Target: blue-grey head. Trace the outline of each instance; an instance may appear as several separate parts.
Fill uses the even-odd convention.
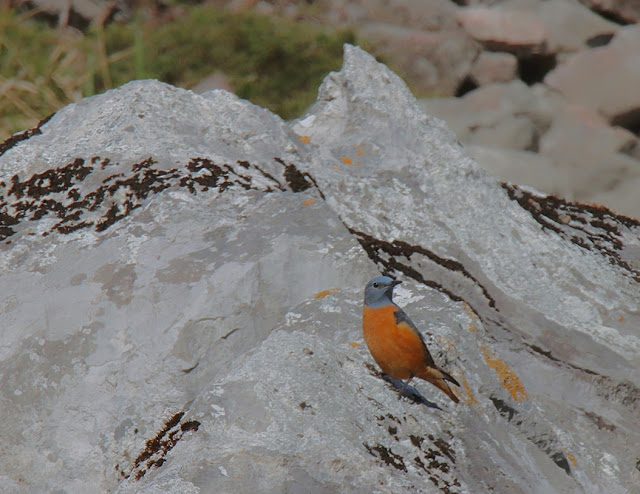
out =
[[[365,288],[365,293],[364,304],[370,308],[379,308],[393,303],[392,300],[393,291],[394,287],[401,283],[401,281],[393,279],[387,276],[378,276],[368,282]]]

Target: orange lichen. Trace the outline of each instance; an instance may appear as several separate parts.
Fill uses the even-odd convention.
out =
[[[315,203],[315,200],[313,199],[308,199],[304,201],[303,200],[303,205],[306,206],[311,205]]]
[[[299,137],[300,141],[306,144],[309,144],[310,142],[310,138],[311,137],[302,135],[300,136]]]
[[[357,342],[349,342],[349,345],[354,348],[358,348],[362,346],[362,344]]]
[[[619,322],[624,322],[625,319],[623,315],[622,314],[619,318]]]
[[[494,355],[484,346],[482,346],[481,350],[488,365],[495,370],[500,380],[502,385],[511,395],[514,400],[521,401],[528,399],[528,396],[521,381],[514,371],[503,361],[498,357]]]
[[[364,154],[363,150],[362,150],[361,146],[354,146],[357,152],[358,157],[359,156],[363,156]]]
[[[346,156],[342,156],[344,157],[341,157],[341,161],[345,164],[350,165],[353,163],[351,159]]]
[[[574,468],[575,467],[577,466],[577,461],[574,455],[570,452],[566,450],[564,452],[566,456]]]
[[[473,310],[469,304],[464,301],[463,300],[462,304],[467,314],[472,320],[479,319],[479,317]],[[471,331],[475,331],[478,329],[477,328],[472,321],[469,325],[468,330]]]
[[[467,396],[464,400],[465,403],[470,406],[474,404],[478,403],[478,401],[473,394],[469,385],[468,382],[464,376],[459,376],[458,378],[461,382]]]
[[[320,292],[313,296],[317,299],[323,298],[332,293],[338,290],[337,288],[331,288],[333,289],[328,289]]]

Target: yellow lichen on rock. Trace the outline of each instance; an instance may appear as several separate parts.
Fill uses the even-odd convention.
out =
[[[331,288],[333,289],[328,289],[320,292],[314,295],[314,298],[318,299],[323,298],[332,293],[338,290],[336,289],[338,288]]]
[[[494,355],[488,350],[486,346],[482,346],[481,349],[483,353],[485,360],[490,367],[496,371],[503,387],[509,392],[514,400],[521,401],[528,399],[528,396],[521,381],[514,371],[503,361],[498,357]]]

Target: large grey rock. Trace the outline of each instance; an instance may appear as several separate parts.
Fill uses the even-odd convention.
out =
[[[362,51],[347,45],[342,71],[327,76],[311,113],[289,126],[273,115],[219,90],[199,96],[154,82],[139,82],[70,106],[1,156],[4,235],[2,246],[3,342],[0,367],[3,446],[12,452],[0,461],[0,486],[6,491],[225,492],[629,492],[637,483],[638,404],[638,223],[597,207],[574,204],[494,180],[468,157],[442,121],[424,114],[400,78]],[[461,381],[461,404],[454,405],[426,383],[414,383],[422,398],[398,400],[393,387],[380,378],[361,339],[360,312],[363,282],[379,270],[404,277],[397,298],[424,333],[436,360]]]
[[[322,291],[352,283],[362,284],[377,273],[355,240],[323,201],[310,180],[292,165],[304,147],[278,117],[222,91],[210,92],[206,98],[156,82],[144,80],[67,107],[42,128],[42,134],[14,147],[2,156],[2,212],[7,228],[0,261],[2,272],[2,416],[15,415],[15,423],[2,422],[0,435],[12,444],[12,454],[0,463],[0,491],[22,482],[33,492],[64,490],[78,492],[113,489],[121,479],[139,473],[134,464],[157,429],[228,371],[231,360],[263,340],[291,307]],[[38,463],[37,475],[27,473]]]

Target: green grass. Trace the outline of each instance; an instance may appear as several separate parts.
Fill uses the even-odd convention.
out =
[[[30,21],[24,21],[9,12],[0,12],[0,91],[0,137],[3,138],[16,131],[30,126],[62,106],[81,97],[77,82],[85,65],[85,54],[76,48],[81,37],[69,31],[59,33],[49,29],[44,29]]]
[[[328,72],[339,69],[342,61],[342,44],[356,42],[352,31],[332,31],[314,24],[289,21],[247,13],[234,14],[209,7],[188,8],[186,14],[169,23],[158,25],[147,25],[136,18],[128,24],[112,23],[105,28],[95,27],[83,36],[71,30],[59,30],[6,11],[0,17],[0,120],[0,141],[19,130],[33,126],[42,118],[71,102],[121,85],[133,79],[155,78],[177,86],[189,88],[214,71],[221,71],[229,77],[237,95],[275,112],[285,119],[294,118],[315,100],[318,86]]]

